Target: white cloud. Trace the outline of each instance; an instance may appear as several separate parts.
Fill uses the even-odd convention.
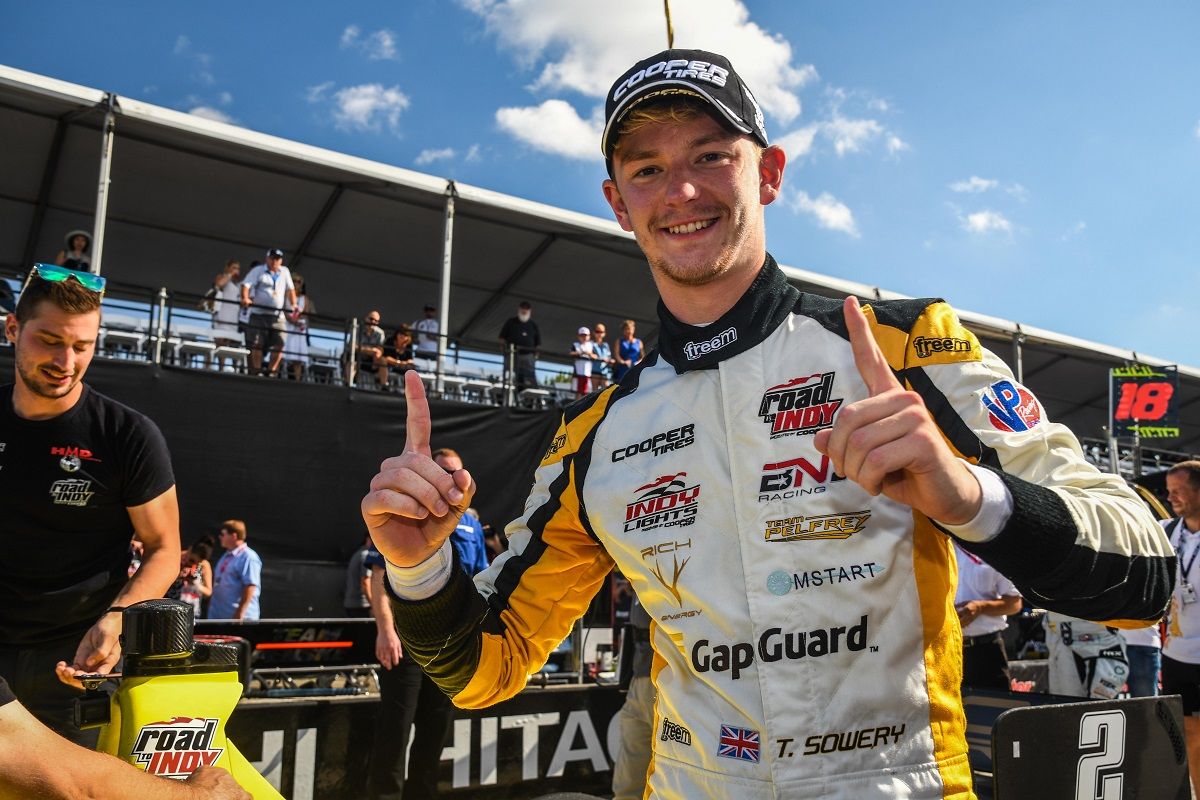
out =
[[[1001,213],[991,210],[984,210],[960,216],[960,222],[965,230],[975,234],[1000,233],[1011,234],[1013,229],[1012,223]]]
[[[191,43],[189,37],[181,34],[177,38],[173,50],[173,54],[180,55],[186,52],[190,47]]]
[[[803,127],[773,139],[771,143],[781,146],[788,158],[793,160],[801,158],[809,154],[813,148],[814,140],[819,130],[819,126],[814,124]]]
[[[464,157],[464,161],[468,163],[478,163],[482,161],[481,150],[480,145],[476,144],[472,144],[468,149]]]
[[[340,48],[345,49],[354,48],[362,51],[370,60],[393,60],[397,59],[396,40],[394,32],[388,29],[381,29],[368,34],[364,38],[360,27],[352,24],[345,28],[340,38]]]
[[[208,106],[201,105],[195,107],[188,111],[189,114],[206,119],[229,124],[236,124],[236,119],[221,110]]]
[[[896,155],[904,151],[911,150],[910,146],[896,135],[892,134],[887,137],[886,145],[889,155]]]
[[[1198,138],[1200,138],[1200,121],[1198,121],[1194,130],[1194,135]]]
[[[219,93],[218,98],[221,105],[228,105],[232,103],[233,97],[231,93],[227,91]]]
[[[954,182],[949,185],[950,190],[957,193],[963,193],[978,194],[995,188],[999,185],[997,180],[987,179],[972,175],[969,179]]]
[[[177,38],[173,48],[173,54],[192,61],[193,65],[192,79],[205,86],[211,86],[215,84],[215,79],[212,69],[212,58],[210,54],[197,52],[193,48],[189,37],[181,34]]]
[[[414,160],[414,163],[419,166],[425,166],[438,161],[454,159],[456,152],[453,148],[448,147],[440,149],[426,149],[421,151]]]
[[[823,192],[814,199],[807,192],[800,190],[790,204],[793,210],[813,216],[821,227],[842,232],[856,238],[860,237],[852,211],[843,203],[827,192]]]
[[[1083,234],[1087,226],[1085,221],[1080,220],[1063,234],[1060,238],[1061,241],[1066,241]]]
[[[884,128],[874,119],[850,119],[836,114],[833,118],[822,124],[822,132],[831,141],[838,156],[861,151],[870,141],[884,134]]]
[[[396,86],[386,87],[377,83],[342,88],[333,94],[334,109],[332,115],[336,128],[348,131],[378,131],[385,125],[392,131],[397,130],[400,115],[410,104],[409,99]]]
[[[306,98],[309,103],[316,103],[322,101],[325,97],[327,93],[335,84],[333,81],[327,81],[320,84],[309,87],[306,91]]]
[[[1025,202],[1028,200],[1029,192],[1021,183],[1014,183],[1005,187],[1006,192],[1021,202]]]
[[[539,150],[574,159],[594,159],[598,156],[602,122],[598,114],[589,120],[582,119],[571,105],[562,100],[551,99],[536,107],[510,107],[497,110],[495,117],[500,128],[519,140]]]

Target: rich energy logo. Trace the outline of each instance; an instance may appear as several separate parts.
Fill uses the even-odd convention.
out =
[[[691,747],[691,732],[683,725],[671,722],[668,718],[664,717],[660,735],[660,741],[673,741]]]
[[[676,604],[682,608],[682,598],[678,586],[679,578],[690,559],[689,555],[680,562],[678,554],[685,549],[691,550],[692,541],[670,541],[658,543],[642,549],[641,556],[643,561],[654,559],[650,571],[675,600]],[[663,615],[660,621],[668,621],[695,616],[701,613],[700,610],[684,610],[680,612]],[[672,577],[668,581],[657,556],[667,554],[672,555]]]
[[[81,507],[86,507],[94,493],[90,489],[91,481],[80,479],[63,479],[52,483],[49,493],[54,504]]]
[[[862,580],[869,580],[882,574],[886,568],[875,562],[862,563],[807,571],[800,573],[796,573],[779,570],[774,571],[767,577],[766,584],[768,591],[777,596],[784,596],[794,590],[825,587]]]
[[[845,539],[862,530],[871,516],[870,509],[861,511],[811,516],[798,516],[777,520],[768,520],[764,533],[765,540],[769,542],[781,542],[829,539]]]
[[[689,342],[683,346],[684,356],[690,361],[698,360],[703,356],[723,348],[737,340],[737,332],[735,328],[731,327],[709,339],[699,342]]]
[[[217,719],[195,719],[183,717],[176,717],[168,721],[154,723],[141,727],[130,752],[135,762],[144,766],[146,772],[168,778],[184,779],[201,766],[211,766],[215,764],[223,752],[223,748],[213,748],[212,743],[218,723]]]
[[[826,489],[825,484],[845,480],[844,476],[839,476],[832,472],[830,458],[822,454],[819,467],[802,457],[782,462],[763,464],[758,499],[759,503],[791,499],[801,496],[823,493]],[[815,485],[804,487],[806,474]]]
[[[698,497],[700,493],[700,485],[688,486],[686,480],[687,472],[681,472],[673,475],[663,476],[635,490],[641,493],[633,503],[627,504],[627,509],[624,532],[647,531],[663,527],[692,525],[698,512]]]
[[[913,341],[914,349],[918,357],[924,359],[936,353],[947,352],[955,352],[970,353],[972,349],[971,341],[963,339],[948,337],[928,337],[918,336]]]
[[[694,443],[694,424],[688,424],[666,431],[656,433],[652,436],[640,442],[616,449],[611,452],[611,461],[614,463],[632,458],[640,454],[651,453],[653,458],[668,452],[686,447]]]
[[[846,650],[853,652],[861,651],[867,648],[868,617],[863,614],[858,625],[821,628],[806,632],[800,631],[785,632],[777,627],[765,630],[757,642],[757,656],[763,663],[772,663],[785,659],[798,660],[805,657],[818,658],[840,651],[844,640]],[[717,672],[730,672],[733,680],[740,680],[741,672],[753,665],[755,658],[755,646],[748,642],[711,645],[708,639],[701,639],[694,644],[691,651],[691,664],[696,673]]]
[[[771,439],[792,435],[808,435],[833,426],[835,415],[844,399],[830,399],[835,372],[829,372],[794,378],[784,384],[770,388],[763,394],[758,414],[771,428]]]

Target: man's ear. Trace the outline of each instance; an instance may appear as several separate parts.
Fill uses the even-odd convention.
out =
[[[612,209],[617,221],[623,230],[632,233],[634,229],[628,211],[614,180],[606,179],[601,186],[606,200]]]
[[[759,165],[760,179],[760,201],[763,206],[768,205],[776,200],[780,196],[786,160],[786,155],[780,146],[769,146],[762,151]]]
[[[11,343],[15,344],[17,340],[19,332],[19,323],[17,320],[15,312],[10,312],[5,319],[5,335],[7,340]]]

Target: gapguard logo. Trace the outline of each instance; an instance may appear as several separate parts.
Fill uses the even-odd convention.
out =
[[[830,399],[835,372],[829,372],[794,378],[786,383],[768,389],[763,395],[758,413],[764,423],[771,426],[770,439],[791,435],[808,435],[833,426],[835,415],[844,399]]]
[[[844,583],[872,579],[884,573],[887,568],[875,562],[861,563],[813,570],[798,573],[776,570],[767,577],[766,587],[773,595],[784,596],[795,590],[838,585]]]
[[[863,530],[871,515],[870,509],[855,512],[808,516],[798,516],[768,521],[764,533],[765,540],[769,542],[781,542],[830,539],[845,539]]]
[[[662,477],[635,490],[640,494],[634,502],[627,504],[624,532],[648,531],[664,527],[692,525],[698,512],[698,499],[701,488],[699,484],[688,486],[686,481],[687,473],[682,472]]]
[[[218,723],[218,719],[176,717],[168,721],[153,723],[142,727],[137,735],[131,751],[135,762],[144,766],[146,772],[165,778],[184,779],[201,766],[213,766],[223,753],[223,748],[214,748],[212,744]]]
[[[763,663],[773,663],[785,659],[820,658],[832,653],[839,653],[844,642],[846,650],[853,652],[863,651],[867,648],[868,616],[863,615],[857,625],[820,628],[808,632],[796,631],[783,632],[781,628],[770,628],[764,631],[757,643],[757,656]],[[693,645],[690,656],[692,666],[696,673],[719,672],[731,672],[731,680],[739,680],[742,672],[754,664],[756,649],[752,643],[712,644],[706,639],[700,639]]]
[[[694,443],[694,424],[688,424],[655,434],[645,440],[616,449],[611,452],[611,461],[615,463],[632,458],[640,454],[649,453],[654,457],[689,446]]]
[[[723,348],[736,341],[738,337],[736,329],[731,327],[710,339],[698,342],[689,342],[683,346],[684,356],[690,361],[698,360],[703,356]]]
[[[826,484],[845,480],[844,476],[839,476],[832,472],[830,458],[822,454],[819,467],[807,459],[801,457],[782,462],[763,464],[758,499],[759,503],[792,499],[802,496],[823,493],[826,489]],[[806,474],[814,485],[804,486]]]
[[[63,505],[79,507],[86,507],[94,493],[90,489],[91,481],[82,479],[63,479],[53,482],[49,491],[52,502],[57,505]]]

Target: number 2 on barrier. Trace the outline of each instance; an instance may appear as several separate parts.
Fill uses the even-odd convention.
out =
[[[1109,773],[1100,778],[1101,769],[1121,766],[1124,760],[1126,718],[1124,712],[1119,710],[1086,713],[1080,720],[1079,748],[1091,748],[1103,745],[1101,752],[1088,753],[1080,758],[1077,769],[1075,800],[1121,800],[1124,776],[1122,772]]]

